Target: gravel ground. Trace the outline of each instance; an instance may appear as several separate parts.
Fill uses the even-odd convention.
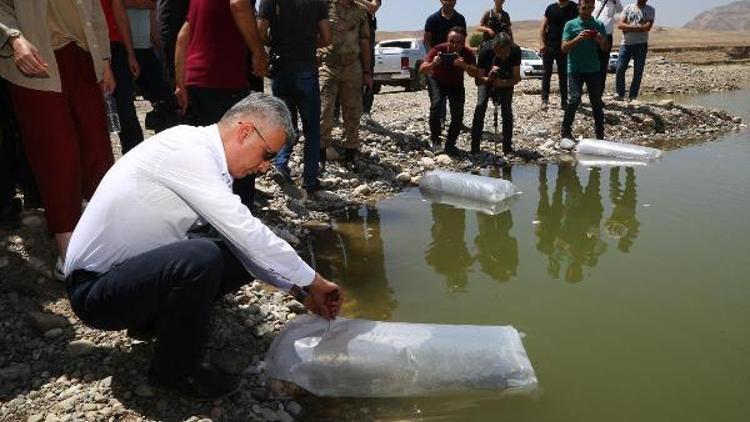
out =
[[[150,388],[145,377],[152,344],[127,337],[125,332],[103,332],[86,327],[72,314],[62,285],[50,277],[55,257],[53,243],[45,230],[43,211],[29,210],[12,219],[0,221],[0,383],[0,420],[7,421],[178,421],[293,420],[306,418],[302,404],[316,400],[308,395],[294,396],[288,389],[270,388],[273,384],[263,375],[261,363],[268,346],[284,322],[305,311],[303,305],[255,281],[233,296],[224,297],[216,309],[207,358],[226,371],[242,374],[243,389],[231,397],[211,403],[196,403]],[[259,199],[254,213],[305,256],[309,237],[314,231],[330,229],[329,219],[416,183],[426,171],[438,168],[472,171],[500,163],[514,164],[523,158],[495,155],[494,134],[486,133],[482,154],[451,157],[430,151],[427,119],[429,104],[426,92],[405,93],[388,89],[376,97],[372,121],[362,126],[362,156],[355,169],[348,169],[333,160],[321,178],[327,191],[306,201],[288,200],[267,176],[258,180]],[[726,132],[745,128],[740,119],[719,111],[679,105],[668,99],[618,104],[606,98],[607,138],[671,150],[687,143],[711,140]],[[538,162],[574,161],[570,144],[559,140],[560,109],[541,111],[538,94],[539,80],[522,81],[513,103],[516,117],[514,144],[539,153]],[[730,90],[750,86],[750,66],[696,67],[670,63],[661,57],[649,60],[643,95]],[[578,115],[573,132],[578,136],[590,136],[594,131],[590,108],[585,103]],[[470,126],[476,92],[468,81],[464,123]],[[357,420],[372,419],[367,409],[341,409],[341,419]],[[466,151],[470,143],[468,133],[462,133],[458,145]],[[293,174],[299,176],[299,145],[292,163]],[[491,105],[485,130],[493,133]],[[141,103],[138,108],[142,113],[149,107]]]

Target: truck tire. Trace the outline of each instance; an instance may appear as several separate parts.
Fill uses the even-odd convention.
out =
[[[406,91],[413,92],[422,90],[426,88],[426,77],[418,71],[422,63],[423,62],[419,61],[411,72],[411,77],[406,87]]]

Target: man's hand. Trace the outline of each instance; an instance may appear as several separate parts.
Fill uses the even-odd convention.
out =
[[[339,313],[343,299],[339,285],[331,282],[316,274],[314,281],[308,287],[309,296],[304,300],[303,304],[312,312],[319,315],[324,318],[330,320],[335,319]]]
[[[189,98],[187,89],[183,86],[177,85],[175,91],[175,96],[180,110],[180,114],[184,116],[187,110],[189,103]]]
[[[24,75],[32,77],[47,77],[48,65],[35,46],[28,41],[22,36],[18,36],[12,40],[13,57],[16,66]]]
[[[137,80],[139,78],[140,74],[140,67],[136,57],[135,54],[129,54],[128,57],[128,63],[130,71],[133,77],[133,80]]]
[[[453,65],[456,67],[463,69],[466,69],[467,66],[466,63],[463,58],[459,56],[453,61]]]
[[[111,95],[114,91],[116,87],[116,83],[109,61],[105,60],[103,68],[103,78],[100,84],[101,89],[104,95]]]

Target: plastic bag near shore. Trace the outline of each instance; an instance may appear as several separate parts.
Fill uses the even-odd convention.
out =
[[[507,180],[497,178],[440,170],[428,172],[420,181],[420,190],[423,195],[434,202],[444,203],[462,208],[474,209],[491,214],[497,214],[504,211],[507,207],[498,205],[509,199],[521,194],[520,190]]]
[[[643,167],[648,165],[649,161],[642,160],[624,159],[612,158],[589,155],[577,155],[577,161],[580,166],[587,167]]]
[[[601,140],[584,139],[577,144],[576,149],[577,154],[581,156],[592,156],[641,161],[648,161],[655,160],[661,157],[662,151],[652,148],[609,141]]]
[[[496,203],[474,200],[463,197],[459,197],[429,190],[422,190],[421,192],[424,198],[434,203],[446,204],[461,209],[477,211],[489,215],[498,215],[509,210],[515,197]]]
[[[436,395],[455,392],[484,390],[518,392],[534,391],[537,385],[536,377],[517,330],[513,327],[423,324],[384,322],[338,318],[329,326],[329,322],[316,316],[302,315],[289,322],[273,342],[266,356],[265,370],[269,377],[294,383],[318,396],[358,397],[388,397]]]

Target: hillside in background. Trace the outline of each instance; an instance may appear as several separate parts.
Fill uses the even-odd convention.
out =
[[[684,26],[685,28],[715,31],[750,31],[750,0],[742,0],[726,5],[717,7],[708,11],[702,13]]]
[[[677,28],[656,26],[652,31],[649,44],[650,48],[665,49],[679,49],[695,47],[700,48],[750,46],[750,29],[743,31],[732,31],[698,30],[691,28]],[[540,21],[515,21],[513,25],[515,39],[518,44],[528,48],[539,49],[539,35]],[[379,31],[377,35],[378,40],[401,38],[422,38],[423,31]],[[615,35],[615,46],[619,45],[622,33],[616,30]],[[744,22],[746,26],[750,20],[750,16],[746,16]],[[469,33],[474,32],[477,27],[469,27]],[[750,4],[750,0],[746,0],[738,3]]]

